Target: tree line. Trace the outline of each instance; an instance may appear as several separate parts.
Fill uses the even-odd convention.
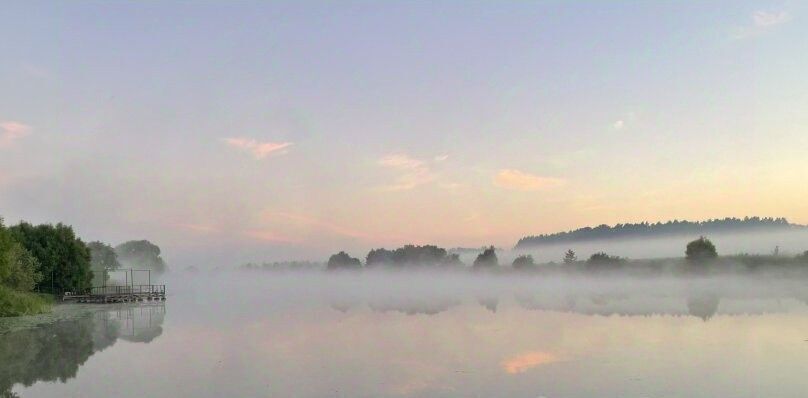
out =
[[[524,254],[514,258],[510,265],[515,270],[563,269],[594,272],[624,269],[632,264],[640,268],[657,269],[664,263],[674,263],[684,272],[703,272],[719,266],[730,265],[741,265],[751,270],[768,265],[777,266],[797,265],[808,270],[808,251],[797,256],[763,255],[749,255],[745,254],[720,257],[713,242],[703,236],[688,243],[685,248],[683,261],[666,259],[660,260],[634,260],[601,252],[596,252],[584,260],[579,260],[576,253],[571,249],[565,252],[560,265],[554,262],[538,264],[530,254]],[[326,270],[350,270],[369,269],[385,267],[395,269],[434,268],[467,268],[457,254],[448,253],[445,249],[432,245],[419,246],[407,245],[394,250],[382,249],[373,249],[367,255],[364,262],[342,251],[331,256],[327,263]],[[502,269],[494,245],[481,250],[471,265],[471,269],[484,270]]]
[[[159,247],[145,240],[126,242],[115,247],[99,241],[86,243],[76,235],[72,227],[61,223],[35,225],[25,222],[6,227],[0,217],[0,316],[10,316],[42,312],[48,308],[49,297],[40,293],[52,295],[67,292],[84,292],[94,285],[99,286],[106,281],[107,271],[127,267],[150,269],[160,273],[166,270]]]
[[[648,223],[649,222],[618,224],[611,226],[604,224],[594,227],[586,227],[565,232],[523,237],[517,243],[515,248],[520,249],[538,246],[565,243],[574,243],[597,240],[643,238],[650,238],[683,235],[705,235],[735,232],[742,232],[766,230],[777,230],[797,228],[803,228],[803,226],[789,223],[787,218],[755,217],[712,219],[704,221],[682,221],[676,220],[664,222]]]

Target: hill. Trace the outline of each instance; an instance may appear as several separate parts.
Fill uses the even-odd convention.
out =
[[[681,221],[677,220],[652,223],[645,222],[633,224],[600,225],[596,227],[586,227],[565,232],[523,237],[516,244],[515,249],[524,249],[533,247],[567,243],[577,243],[604,240],[629,239],[644,239],[687,235],[692,236],[728,233],[759,232],[781,231],[806,227],[796,224],[789,223],[786,218],[756,217],[746,217],[742,219],[736,218],[713,219],[704,221]]]

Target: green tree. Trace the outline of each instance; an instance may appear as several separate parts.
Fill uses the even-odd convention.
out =
[[[28,292],[34,289],[37,283],[42,280],[42,275],[39,271],[39,264],[36,258],[21,245],[15,242],[5,254],[6,270],[6,275],[0,275],[0,283],[12,289],[23,292]]]
[[[87,244],[88,249],[90,250],[91,258],[91,268],[94,274],[93,285],[98,287],[106,281],[103,279],[108,278],[106,270],[114,270],[121,267],[117,255],[112,247],[109,245],[99,241],[94,241]]]
[[[702,264],[707,263],[717,258],[718,254],[715,245],[708,239],[702,236],[702,237],[688,243],[686,247],[686,258],[689,263],[694,264]]]
[[[7,229],[4,227],[2,218],[0,218],[0,285],[5,285],[7,280],[12,274],[12,266],[10,262],[9,254],[14,246],[17,244]]]
[[[353,269],[360,269],[362,265],[360,260],[352,257],[343,251],[340,252],[331,256],[330,257],[327,264],[327,270]]]
[[[139,240],[135,241],[129,241],[115,247],[115,253],[121,266],[128,268],[143,269],[148,269],[160,274],[166,271],[167,267],[164,261],[161,257],[161,249],[156,245],[146,240]]]
[[[33,226],[25,221],[9,229],[13,237],[37,260],[42,277],[37,286],[41,290],[55,293],[67,291],[80,292],[85,290],[91,286],[93,276],[90,266],[90,253],[84,242],[77,238],[72,228],[60,223],[55,225],[47,224]]]
[[[494,268],[498,266],[498,259],[495,250],[494,246],[489,246],[491,247],[485,249],[483,252],[478,255],[474,261],[473,266],[475,268]]]
[[[49,306],[47,300],[33,293],[29,293],[42,278],[39,268],[39,263],[27,250],[14,239],[10,231],[4,227],[0,217],[0,317],[40,313],[45,311]]]
[[[523,269],[535,267],[535,263],[533,257],[530,255],[521,255],[514,259],[512,263],[512,267],[516,269]]]

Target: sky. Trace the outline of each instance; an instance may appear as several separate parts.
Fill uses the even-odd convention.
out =
[[[321,260],[342,249],[361,258],[369,248],[431,243],[446,247],[512,246],[519,237],[600,224],[755,215],[781,217],[808,224],[808,74],[808,3],[793,1],[541,1],[194,2],[8,1],[0,10],[0,214],[6,222],[70,223],[83,239],[116,243],[146,238],[161,246],[169,265],[230,265],[245,261],[297,259]]]

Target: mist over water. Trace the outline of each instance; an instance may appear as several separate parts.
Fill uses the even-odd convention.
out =
[[[802,397],[808,382],[798,370],[808,355],[808,299],[804,280],[734,276],[687,278],[634,278],[621,275],[586,277],[456,272],[256,272],[176,273],[164,277],[170,293],[159,315],[159,328],[146,339],[122,339],[75,361],[77,371],[64,377],[63,383],[45,375],[24,380],[11,378],[12,391],[24,397],[81,396],[158,397],[190,396],[313,397],[471,397],[475,396],[544,397]],[[16,335],[44,332],[54,322],[14,331]],[[115,309],[91,305],[88,309],[107,313]],[[58,307],[55,314],[63,314],[72,307]],[[50,355],[59,355],[58,346],[53,346]],[[0,330],[10,330],[5,320]]]

